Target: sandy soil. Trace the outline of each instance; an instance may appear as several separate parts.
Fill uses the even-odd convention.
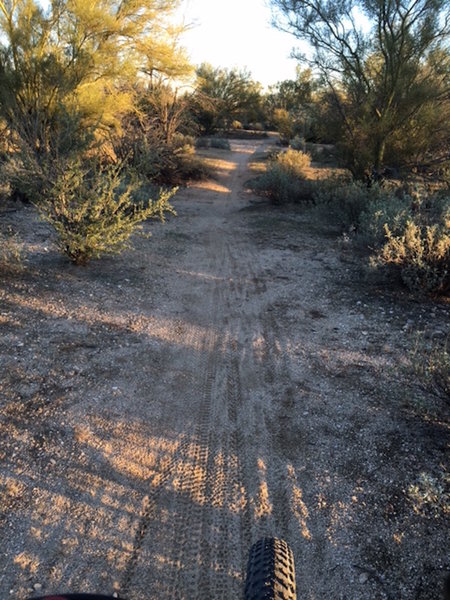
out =
[[[234,141],[231,152],[219,151],[216,180],[182,190],[174,203],[179,214],[165,225],[152,224],[153,239],[138,238],[135,251],[77,269],[49,247],[48,233],[29,208],[4,216],[21,227],[31,255],[25,273],[0,281],[0,321],[1,414],[0,427],[0,597],[18,600],[29,594],[73,590],[118,594],[131,600],[241,598],[248,547],[264,534],[286,538],[295,553],[299,599],[437,599],[449,564],[446,531],[445,465],[448,434],[445,406],[424,410],[428,398],[405,383],[400,367],[411,345],[411,330],[425,329],[438,337],[448,324],[448,305],[411,303],[398,292],[378,289],[363,280],[355,255],[295,208],[270,208],[245,190],[249,159],[268,142]],[[431,501],[427,483],[438,491]]]

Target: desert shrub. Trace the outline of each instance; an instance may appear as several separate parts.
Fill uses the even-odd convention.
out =
[[[257,192],[267,195],[274,203],[299,202],[311,201],[312,197],[313,183],[305,178],[310,164],[310,160],[309,156],[301,152],[290,149],[285,152],[278,153],[274,158],[270,159],[266,172],[252,182],[251,186]]]
[[[295,136],[290,142],[290,147],[294,150],[305,152],[306,145],[305,142],[304,138],[303,138],[299,136]]]
[[[379,192],[378,188],[369,188],[361,183],[356,181],[351,181],[335,178],[331,178],[316,183],[314,195],[314,200],[317,207],[315,212],[319,217],[330,221],[346,231],[350,230],[355,231],[359,228],[361,214],[367,209],[372,199],[377,196]]]
[[[411,504],[415,513],[420,515],[433,516],[438,517],[441,513],[445,516],[450,513],[450,477],[449,473],[445,471],[441,471],[437,476],[422,472],[414,483],[409,486],[407,490],[407,497]]]
[[[334,146],[330,145],[310,143],[309,141],[304,144],[306,150],[311,157],[312,161],[317,163],[330,165],[332,164],[336,164],[336,150]]]
[[[257,193],[267,196],[275,204],[280,204],[290,202],[309,202],[312,198],[312,182],[292,176],[281,170],[281,169],[269,167],[266,172],[261,175],[250,183],[250,187]]]
[[[382,247],[372,259],[372,265],[377,266],[388,266],[398,270],[403,281],[412,292],[419,293],[446,293],[450,288],[450,212],[440,222],[432,225],[424,224],[419,214],[416,218],[408,219],[403,229],[394,234],[387,222],[385,226],[386,241]]]
[[[173,177],[171,181],[174,182],[179,181],[180,183],[191,180],[200,180],[205,179],[211,176],[211,170],[202,158],[194,154],[196,153],[189,153],[185,154],[177,154],[177,177]]]
[[[202,137],[204,136],[197,138],[195,142],[195,146],[197,149],[208,148],[210,147],[210,139],[207,137]]]
[[[171,142],[169,146],[174,153],[182,153],[186,154],[195,152],[195,144],[196,142],[194,137],[189,135],[185,135],[177,132],[172,136]]]
[[[150,218],[158,218],[163,221],[166,212],[175,214],[169,202],[176,190],[161,191],[157,200],[144,202],[134,202],[133,194],[139,187],[137,183],[127,183],[117,167],[103,170],[97,167],[90,170],[85,169],[78,163],[72,163],[61,169],[51,188],[47,198],[39,203],[38,208],[41,215],[55,230],[57,235],[56,245],[75,264],[87,264],[90,260],[108,253],[118,253],[129,246],[130,236],[139,228],[141,223]]]
[[[314,196],[316,215],[355,234],[353,238],[358,244],[371,250],[373,254],[370,260],[371,266],[381,271],[384,267],[386,275],[391,276],[397,272],[410,290],[416,294],[431,293],[446,293],[450,288],[450,198],[442,194],[427,195],[415,193],[402,195],[376,185],[369,188],[360,182],[330,179],[320,182],[316,182]]]
[[[209,144],[211,148],[226,150],[231,150],[230,141],[224,138],[214,137],[210,139],[210,144]]]
[[[39,164],[31,152],[27,152],[25,148],[23,152],[11,155],[1,166],[0,175],[3,181],[7,184],[10,196],[15,199],[27,202],[38,202],[42,194],[45,193],[46,187],[52,167],[50,162],[43,159]]]
[[[426,343],[424,336],[419,334],[416,338],[410,356],[410,368],[413,381],[424,391],[432,394],[438,398],[448,402],[450,398],[450,340],[449,336],[445,339],[430,343]]]
[[[388,224],[391,232],[396,235],[404,230],[407,220],[412,216],[412,198],[409,196],[400,196],[377,188],[374,193],[371,188],[369,195],[369,201],[360,213],[358,221],[358,229],[359,241],[364,243],[368,246],[374,248],[379,248],[385,242],[386,236],[385,225]]]
[[[15,233],[11,230],[8,230],[4,233],[0,233],[0,273],[13,273],[23,270],[23,265],[24,257],[23,244]]]
[[[311,164],[311,160],[309,155],[297,150],[289,149],[288,150],[277,155],[274,166],[289,175],[294,177],[305,178],[307,174],[307,171]]]
[[[287,110],[280,108],[274,109],[273,118],[274,124],[279,135],[281,144],[286,146],[289,142],[289,140],[293,138],[295,133],[295,129],[293,120],[290,114]]]

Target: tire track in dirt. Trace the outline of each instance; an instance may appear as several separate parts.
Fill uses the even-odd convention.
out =
[[[213,286],[202,300],[202,312],[208,315],[209,337],[196,342],[206,359],[204,366],[200,366],[199,380],[203,380],[199,391],[195,431],[179,447],[179,451],[165,470],[162,481],[141,520],[133,554],[124,583],[124,588],[134,592],[139,570],[139,556],[145,554],[145,547],[152,541],[152,531],[158,519],[158,504],[164,500],[159,491],[163,488],[172,495],[171,533],[167,536],[173,545],[166,553],[170,558],[170,566],[165,568],[166,585],[159,585],[159,596],[175,598],[228,598],[241,593],[248,548],[265,527],[255,528],[255,501],[260,487],[251,484],[252,470],[258,463],[258,457],[250,452],[240,413],[246,402],[242,389],[239,354],[242,323],[239,308],[249,296],[263,292],[264,287],[249,268],[248,262],[236,259],[234,248],[239,246],[242,231],[235,232],[225,220],[241,203],[240,196],[248,155],[238,156],[238,164],[228,183],[232,193],[227,207],[221,199],[216,205],[216,229],[205,236],[202,248],[204,271],[212,275]],[[179,463],[188,462],[179,474]]]

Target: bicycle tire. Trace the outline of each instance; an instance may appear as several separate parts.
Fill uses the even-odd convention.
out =
[[[244,599],[249,600],[296,600],[295,565],[292,551],[285,541],[277,538],[262,538],[251,547],[247,566],[247,570]]]

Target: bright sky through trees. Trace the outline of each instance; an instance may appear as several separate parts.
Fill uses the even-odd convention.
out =
[[[271,26],[271,12],[264,0],[184,0],[179,13],[187,24],[193,24],[192,28],[182,37],[182,45],[186,47],[194,64],[208,62],[217,67],[230,67],[247,68],[251,71],[253,79],[266,86],[281,80],[295,78],[296,60],[289,58],[292,48],[300,45],[292,35],[278,31]]]

